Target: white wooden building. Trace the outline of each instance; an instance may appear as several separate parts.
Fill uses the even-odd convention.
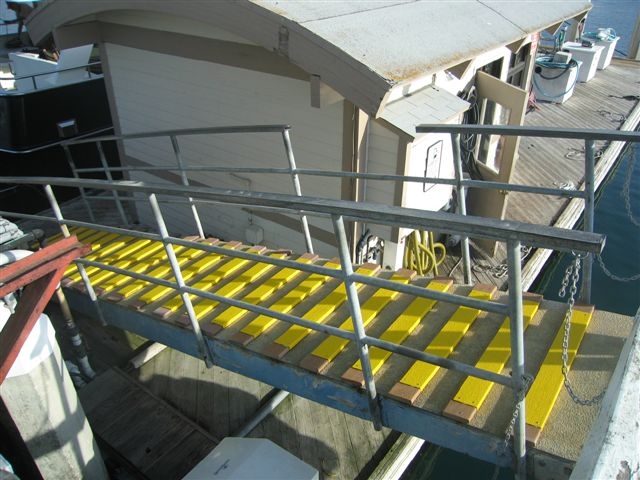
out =
[[[262,124],[290,124],[297,167],[376,173],[453,177],[451,139],[438,134],[415,135],[415,125],[426,123],[461,122],[473,98],[481,108],[480,122],[522,124],[529,88],[537,33],[545,29],[553,32],[566,20],[577,23],[592,6],[589,1],[382,1],[318,2],[259,0],[202,1],[86,0],[79,2],[51,0],[37,7],[26,23],[32,38],[37,44],[52,35],[59,48],[94,43],[100,48],[116,133],[125,133],[195,127]],[[440,210],[448,205],[452,187],[302,177],[302,194]],[[196,137],[180,144],[187,165],[227,165],[271,167],[287,166],[281,139],[277,135]],[[201,211],[206,232],[228,239],[247,240],[248,226],[261,234],[266,245],[305,250],[298,219],[278,213],[212,208]],[[292,192],[291,179],[266,175],[200,174],[190,176],[191,183],[246,190]],[[509,181],[517,147],[517,139],[480,141],[482,177]],[[137,142],[120,146],[124,165],[176,165],[169,144]],[[400,265],[406,231],[366,225],[385,242],[384,265],[394,269]],[[470,213],[502,216],[505,200],[503,195],[480,194],[470,196]],[[328,256],[336,255],[330,222],[313,220],[311,231],[318,253]],[[166,211],[172,233],[193,233],[193,226],[183,210]],[[158,170],[152,174],[132,173],[131,178],[146,181],[179,180],[175,174]],[[351,233],[354,246],[365,226],[356,226]],[[148,213],[139,209],[142,222]]]

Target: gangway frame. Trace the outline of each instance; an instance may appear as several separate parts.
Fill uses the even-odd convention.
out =
[[[357,391],[331,379],[318,380],[316,375],[288,367],[271,360],[261,359],[245,350],[204,336],[198,327],[198,319],[187,309],[192,330],[186,330],[130,312],[126,315],[116,306],[97,300],[86,274],[82,275],[90,295],[88,299],[73,299],[86,305],[83,311],[95,314],[112,324],[165,344],[212,364],[220,366],[371,421],[377,429],[385,426],[460,450],[454,439],[465,437],[463,450],[473,456],[507,468],[515,464],[520,479],[526,477],[526,458],[524,416],[524,396],[526,385],[523,344],[521,281],[521,244],[566,251],[598,253],[604,247],[604,237],[598,234],[441,212],[433,212],[361,202],[350,202],[292,195],[224,190],[215,188],[147,185],[141,182],[68,179],[5,177],[3,181],[21,184],[30,183],[44,186],[58,222],[67,236],[69,226],[86,226],[100,230],[156,240],[164,243],[176,281],[169,281],[132,273],[97,261],[81,259],[77,260],[80,271],[86,266],[95,266],[172,288],[184,298],[192,294],[274,317],[290,323],[351,340],[358,345],[366,389]],[[198,199],[202,201],[236,204],[329,216],[333,222],[340,252],[341,270],[336,270],[238,251],[224,249],[225,254],[337,277],[348,287],[356,282],[477,308],[507,316],[511,319],[512,376],[497,374],[462,363],[368,336],[360,318],[360,303],[357,295],[349,294],[348,304],[353,322],[353,332],[305,320],[301,318],[193,288],[180,281],[180,267],[170,252],[174,244],[222,253],[220,247],[169,236],[163,227],[162,215],[156,195]],[[509,256],[509,304],[473,299],[453,294],[441,293],[354,273],[344,232],[344,219],[441,231],[455,234],[506,240]],[[423,410],[377,394],[368,353],[370,345],[409,357],[491,381],[514,389],[518,416],[515,426],[513,456],[505,454],[495,437]],[[109,227],[63,218],[51,185],[113,191],[147,196],[157,221],[160,234]],[[120,319],[135,317],[135,325]],[[25,218],[39,217],[25,214]]]

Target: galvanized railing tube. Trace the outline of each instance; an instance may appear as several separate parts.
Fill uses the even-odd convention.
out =
[[[188,316],[201,356],[208,368],[213,366],[212,356],[202,334],[189,294],[184,290],[185,284],[178,261],[172,246],[169,240],[169,234],[160,209],[155,193],[151,193],[148,197],[165,249],[171,268]]]
[[[583,228],[585,232],[594,232],[595,187],[594,183],[595,167],[595,141],[592,139],[585,139],[585,169],[584,188],[585,192],[584,221],[584,226]],[[590,303],[592,274],[593,266],[593,254],[587,254],[583,261],[583,279],[580,296],[581,302]]]
[[[75,162],[71,153],[68,145],[62,145],[68,164],[75,179],[80,179]],[[88,201],[84,187],[79,187],[78,189],[80,193],[81,198],[84,204],[87,211],[89,217],[92,223],[96,223],[95,217],[89,201]]]
[[[452,133],[451,136],[455,174],[457,185],[457,213],[461,215],[466,215],[466,187],[462,184],[463,176],[460,142],[460,133]],[[471,284],[471,266],[469,244],[469,237],[464,234],[461,238],[461,251],[463,266],[464,283]]]
[[[109,182],[113,182],[113,178],[102,146],[102,141],[97,141],[96,146],[99,153],[100,160],[106,177]],[[113,189],[113,193],[117,208],[122,220],[123,224],[128,224],[128,220],[121,201],[118,192]]]
[[[101,309],[97,300],[97,296],[83,265],[75,261],[76,266],[86,288],[88,295],[95,306],[98,318],[102,325],[106,325],[106,320],[105,320]],[[55,216],[61,229],[62,233],[64,237],[69,237],[70,233],[67,226],[64,222],[64,218],[52,188],[47,183],[44,187],[45,192]]]
[[[360,304],[355,283],[352,278],[353,270],[343,218],[342,216],[332,215],[332,220],[336,237],[338,241],[339,254],[347,297],[354,330],[356,344],[362,369],[365,386],[368,395],[369,407],[374,428],[381,431],[382,425],[380,406],[378,402],[377,393],[370,360],[368,346],[365,341],[366,333],[363,324]]]
[[[527,384],[525,374],[524,345],[523,306],[522,293],[521,260],[521,244],[519,240],[508,240],[507,245],[508,283],[511,352],[511,364],[513,387],[515,394],[515,409],[517,416],[514,423],[510,424],[513,428],[514,451],[516,463],[515,469],[517,480],[526,480],[526,455],[525,432],[525,390]]]
[[[287,127],[282,130],[282,134],[292,179],[295,194],[298,196],[302,196],[301,187],[298,173],[297,175],[295,160],[294,156],[288,128]],[[300,217],[307,250],[310,253],[314,253],[308,222],[306,215],[302,214]]]
[[[189,186],[189,182],[184,166],[184,165],[176,135],[170,135],[170,138],[176,160],[180,173],[183,185],[187,187]],[[200,239],[205,237],[203,229],[199,215],[195,204],[192,197],[188,197],[188,201],[191,207],[192,213]]]

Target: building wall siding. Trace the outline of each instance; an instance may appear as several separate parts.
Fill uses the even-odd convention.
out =
[[[339,170],[342,163],[342,101],[319,109],[310,106],[309,82],[233,67],[140,50],[108,43],[105,47],[108,57],[119,123],[122,134],[146,131],[214,126],[275,124],[288,124],[292,126],[290,134],[297,165],[301,168]],[[283,140],[279,133],[233,134],[184,137],[178,139],[183,161],[187,166],[231,166],[284,168],[288,166]],[[245,228],[250,224],[261,224],[265,231],[265,243],[280,247],[296,248],[300,252],[297,232],[257,217],[244,210],[238,210],[232,215],[219,208],[207,208],[202,223],[216,226],[205,230],[223,237],[243,239]],[[203,184],[223,188],[286,193],[294,193],[290,175],[191,172],[189,178]],[[176,163],[170,141],[166,138],[126,141],[124,150],[127,156],[150,165],[172,167]],[[340,197],[340,181],[332,178],[322,180],[317,177],[301,178],[303,195],[336,198]],[[167,207],[167,223],[177,233],[193,233],[193,227],[184,222],[184,212],[180,207],[174,212]],[[131,178],[158,181],[154,176],[136,174]],[[326,231],[328,225],[325,220],[311,223]],[[141,221],[152,220],[141,211]]]

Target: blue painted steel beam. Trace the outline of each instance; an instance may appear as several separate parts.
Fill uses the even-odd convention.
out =
[[[215,365],[357,417],[371,421],[369,401],[365,391],[345,382],[315,374],[299,367],[276,360],[232,343],[205,337]],[[511,452],[504,452],[500,447],[504,440],[467,425],[463,425],[434,413],[379,395],[383,426],[421,438],[427,441],[503,467],[511,467],[513,458]],[[108,324],[137,334],[200,359],[197,341],[192,331],[112,303],[99,300],[101,311]],[[73,289],[65,289],[68,302],[73,308],[89,316],[95,315],[96,307],[88,296]]]

